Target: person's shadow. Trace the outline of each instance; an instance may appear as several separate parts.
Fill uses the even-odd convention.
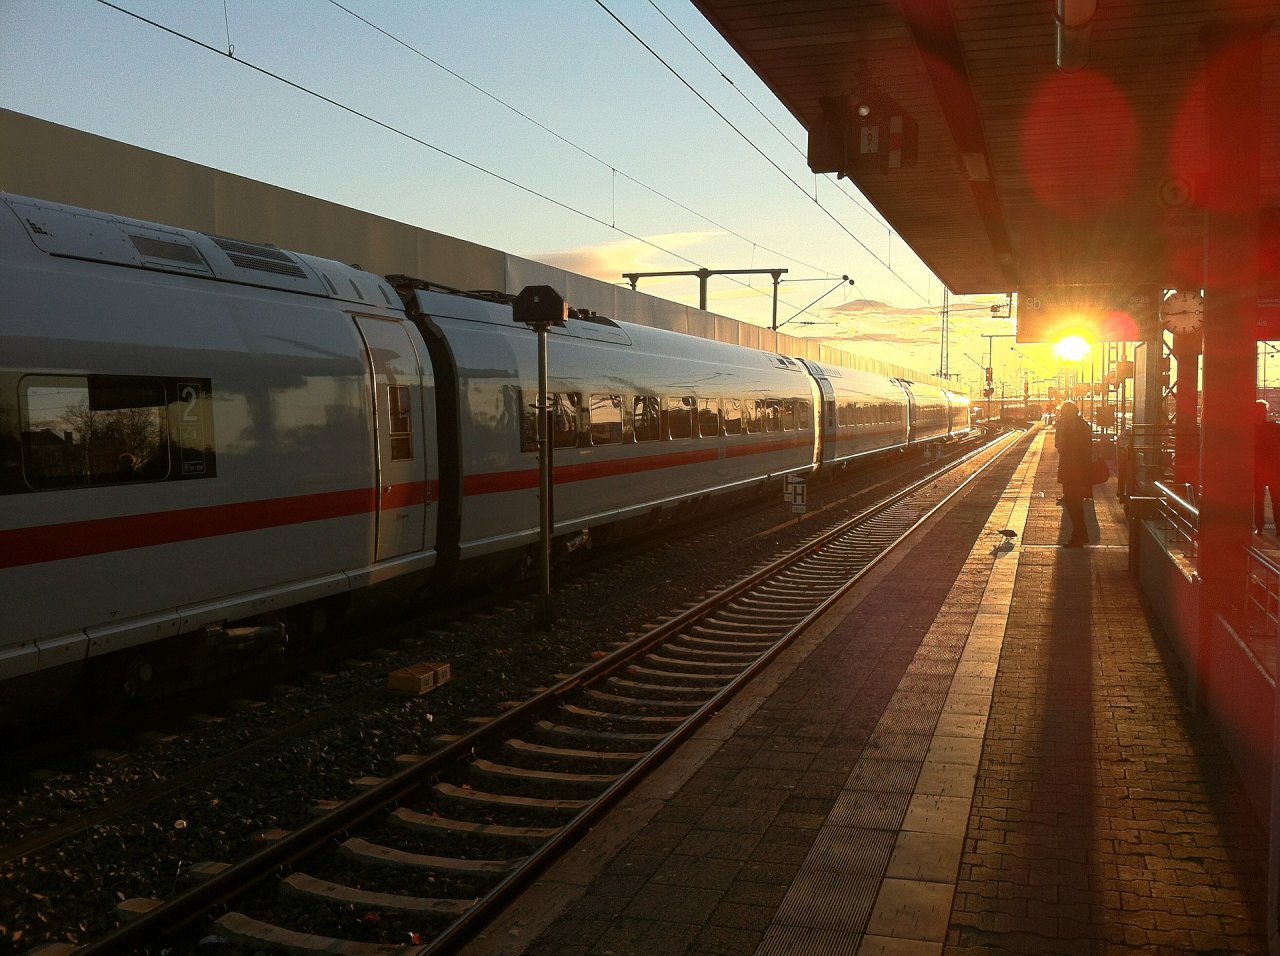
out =
[[[1083,509],[1088,540],[1088,544],[1098,544],[1100,540],[1100,528],[1097,518],[1094,499],[1086,498],[1083,503]],[[1060,509],[1060,522],[1058,540],[1058,545],[1063,545],[1069,540],[1071,533],[1071,522],[1064,507]]]

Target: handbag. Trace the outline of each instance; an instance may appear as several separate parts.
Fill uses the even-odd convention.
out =
[[[1099,458],[1092,458],[1089,468],[1090,480],[1093,485],[1097,485],[1102,484],[1108,481],[1110,477],[1110,472],[1109,467],[1105,459]]]

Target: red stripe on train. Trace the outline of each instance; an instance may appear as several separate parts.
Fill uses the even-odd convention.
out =
[[[355,489],[345,491],[90,520],[0,531],[0,569],[101,554],[374,512],[378,506],[375,489]],[[556,483],[568,483],[719,460],[719,446],[665,454],[563,465],[555,469]],[[539,480],[536,468],[469,476],[464,481],[464,496],[474,496],[536,488]],[[383,492],[383,509],[411,507],[439,497],[439,482],[398,484]],[[800,437],[794,439],[746,443],[728,442],[724,446],[726,458],[789,450],[809,446],[809,439]]]
[[[377,509],[376,489],[364,488],[344,491],[89,520],[0,531],[0,568],[14,567],[160,545],[370,513]],[[385,508],[409,507],[438,496],[438,482],[394,485],[383,495]]]
[[[716,461],[719,457],[719,445],[683,452],[562,465],[556,465],[554,471],[555,484],[561,484]],[[539,472],[535,469],[522,469],[515,471],[470,475],[464,479],[464,496],[468,497],[538,488]],[[802,438],[793,440],[739,444],[730,442],[723,445],[726,458],[781,451],[811,446],[811,439]]]
[[[736,457],[802,448],[813,448],[813,440],[811,436],[798,437],[800,438],[743,444],[729,443],[725,445],[726,457]]]

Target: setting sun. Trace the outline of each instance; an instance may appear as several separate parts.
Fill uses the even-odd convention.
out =
[[[1061,340],[1054,345],[1054,352],[1061,359],[1074,362],[1082,359],[1089,354],[1091,347],[1090,343],[1080,335],[1071,335]]]

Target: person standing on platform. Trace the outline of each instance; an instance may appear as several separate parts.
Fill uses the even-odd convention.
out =
[[[1092,431],[1082,417],[1075,402],[1067,401],[1059,405],[1056,438],[1058,461],[1057,480],[1062,486],[1062,503],[1071,523],[1071,534],[1063,547],[1080,547],[1088,543],[1088,532],[1085,524],[1083,500],[1092,496],[1093,483],[1091,473],[1092,449]]]
[[[1280,423],[1269,420],[1269,404],[1259,399],[1255,404],[1254,493],[1254,528],[1257,533],[1264,533],[1266,524],[1265,499],[1268,486],[1270,487],[1273,516],[1273,527],[1280,531],[1280,514],[1277,510],[1277,487],[1280,481]]]

